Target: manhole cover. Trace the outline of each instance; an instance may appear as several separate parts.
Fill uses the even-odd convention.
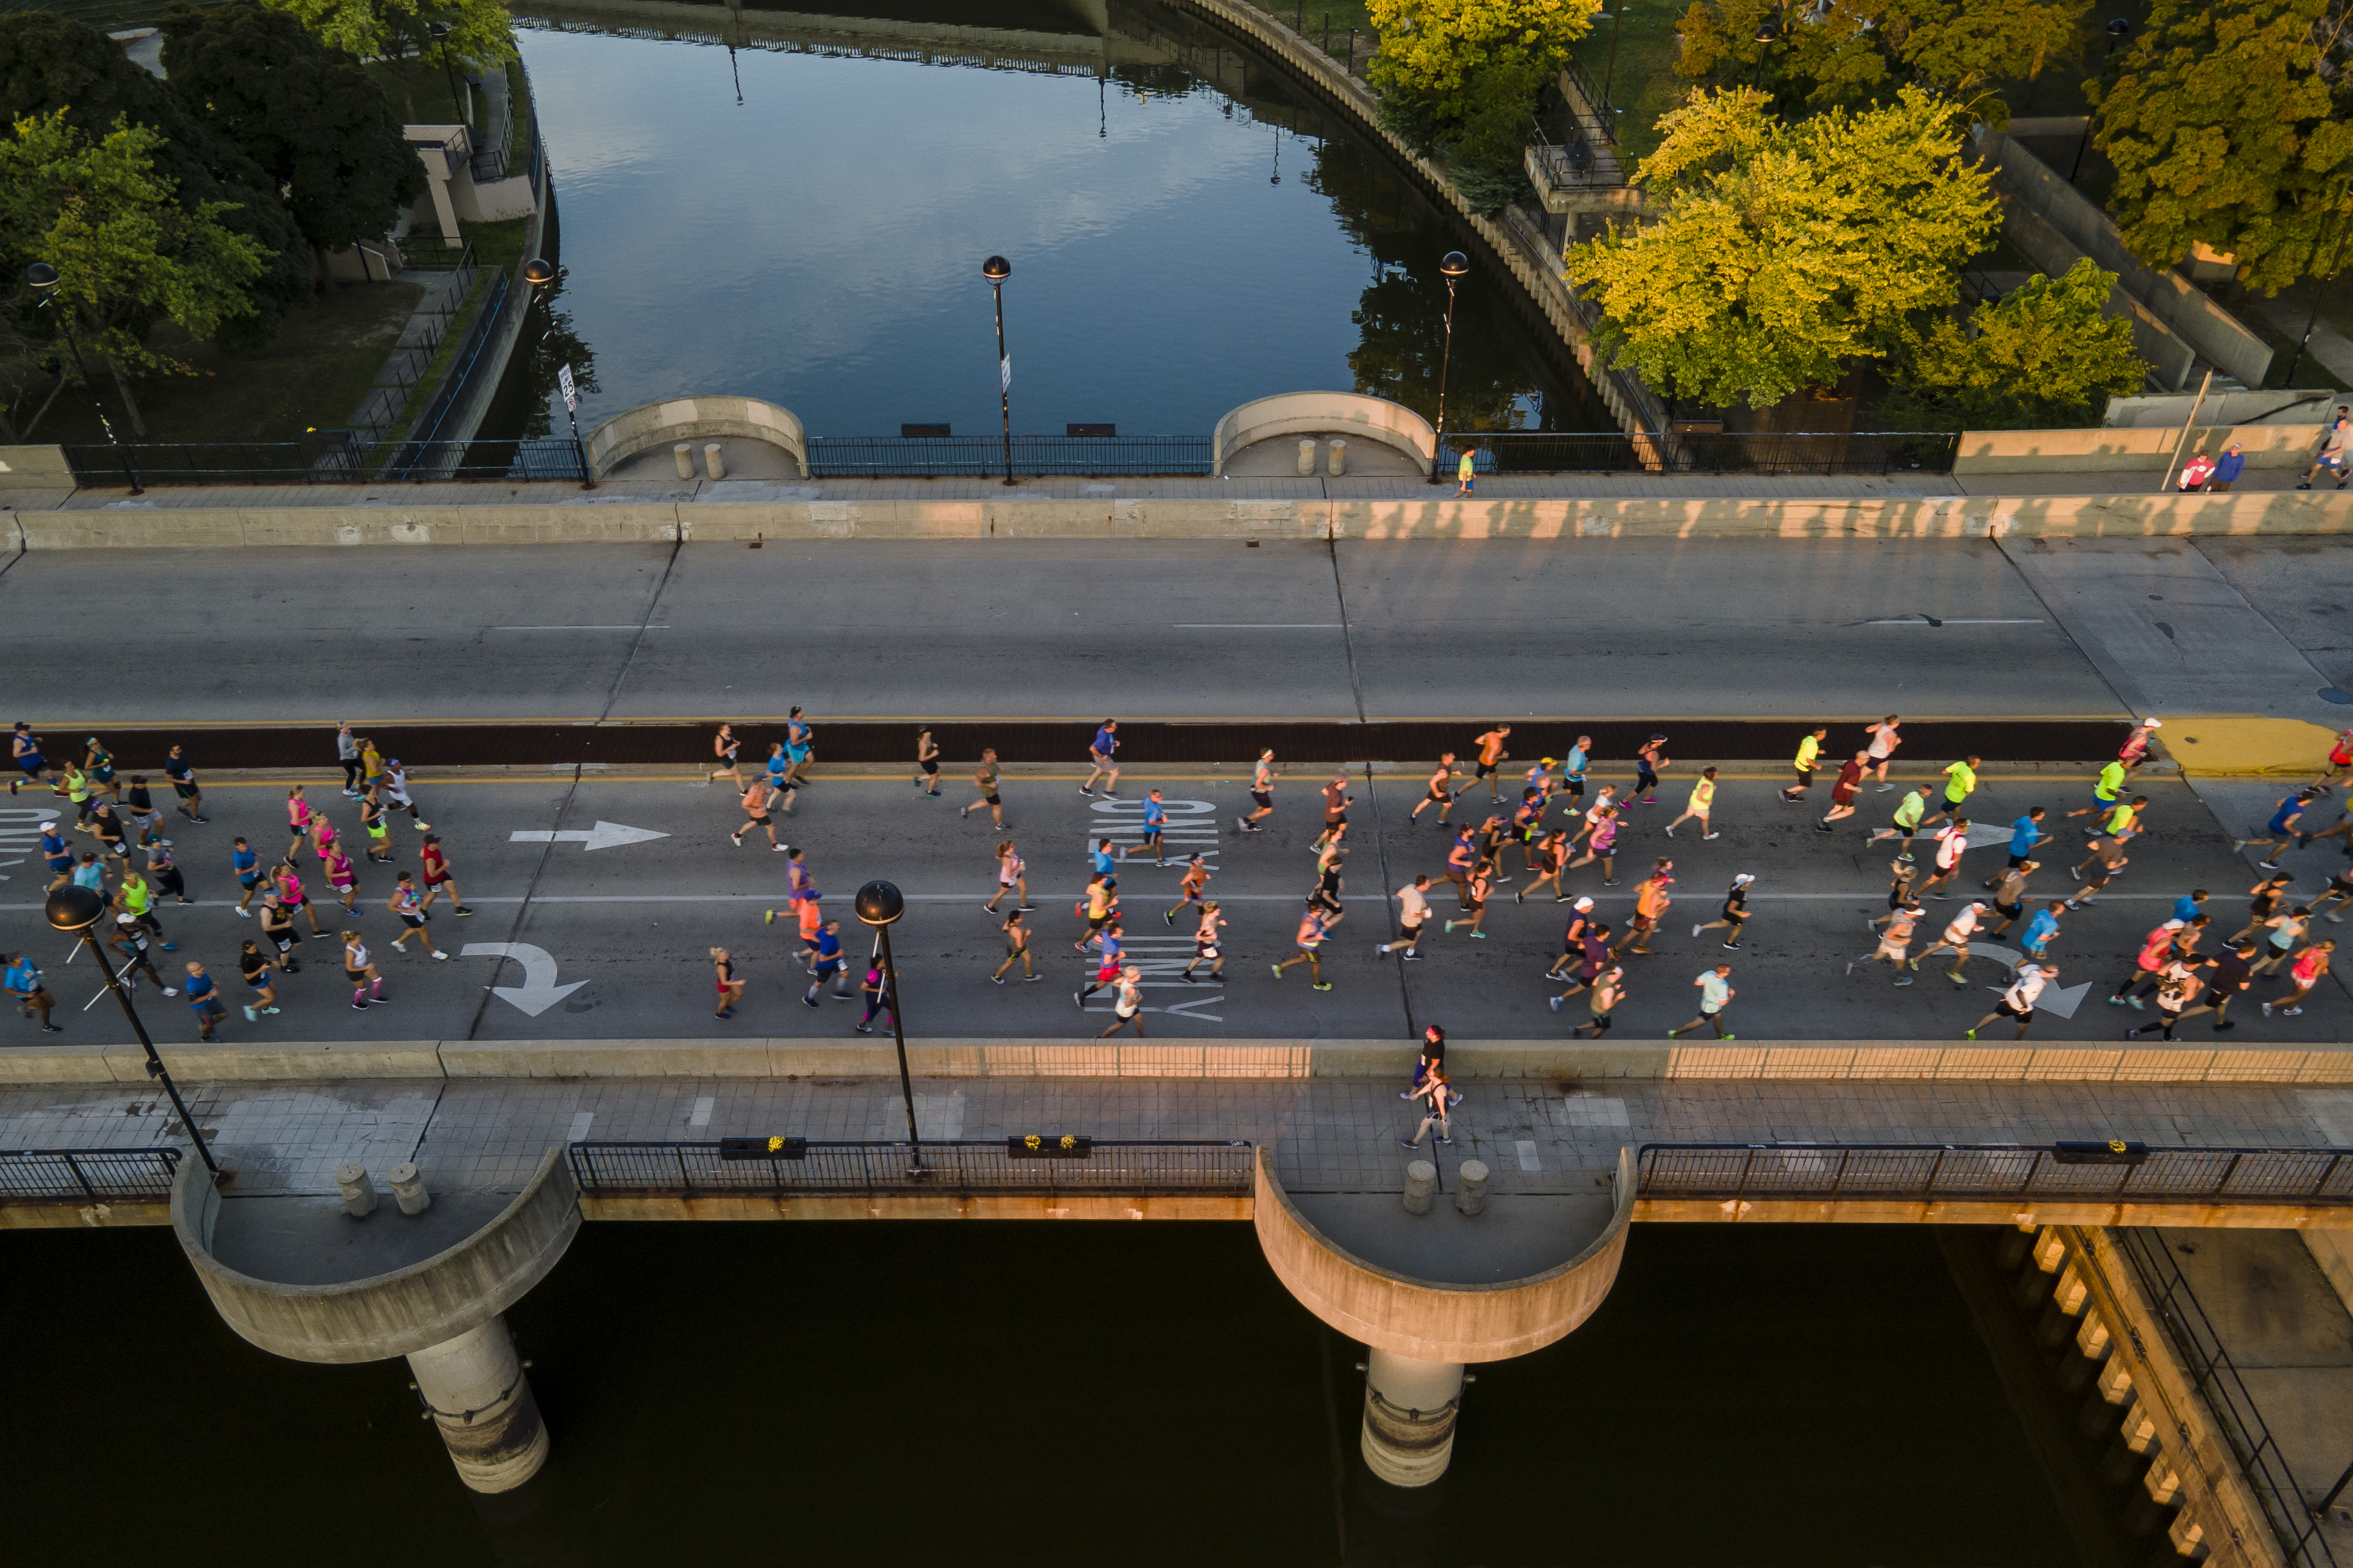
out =
[[[2326,687],[2318,689],[2317,694],[2321,700],[2334,704],[2346,705],[2353,705],[2353,694],[2337,687]]]

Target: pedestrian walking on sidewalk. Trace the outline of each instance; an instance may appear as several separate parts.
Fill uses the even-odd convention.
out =
[[[1732,967],[1726,963],[1702,973],[1693,983],[1701,992],[1697,1016],[1686,1024],[1669,1030],[1666,1037],[1672,1040],[1704,1026],[1712,1027],[1717,1039],[1735,1040],[1736,1036],[1726,1033],[1721,1016],[1737,992],[1728,984]]]
[[[1445,1030],[1435,1024],[1426,1026],[1408,1089],[1399,1092],[1398,1098],[1403,1100],[1412,1100],[1428,1079],[1433,1067],[1442,1064],[1445,1051]]]
[[[2348,444],[2353,444],[2353,412],[2345,405],[2338,405],[2334,418],[2323,437],[2311,466],[2295,488],[2308,490],[2316,477],[2325,470],[2332,472],[2337,478],[2337,489],[2343,489],[2348,482]]]
[[[1433,1060],[1420,1084],[1411,1092],[1414,1098],[1421,1101],[1426,1110],[1411,1138],[1400,1141],[1401,1147],[1418,1149],[1423,1137],[1435,1130],[1435,1144],[1451,1145],[1454,1141],[1451,1131],[1451,1084],[1442,1060]]]

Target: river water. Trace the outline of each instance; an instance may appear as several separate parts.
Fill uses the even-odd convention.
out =
[[[635,1568],[668,1563],[1281,1564],[1770,1565],[1796,1568],[2076,1563],[2067,1531],[1928,1226],[1638,1226],[1615,1290],[1588,1324],[1543,1352],[1477,1369],[1449,1477],[1424,1495],[1384,1492],[1356,1457],[1360,1350],[1319,1326],[1270,1274],[1246,1224],[589,1224],[551,1276],[510,1313],[554,1442],[550,1468],[518,1495],[480,1500],[459,1487],[396,1362],[336,1368],[285,1363],[237,1340],[216,1316],[165,1229],[0,1234],[0,1323],[10,1354],[9,1558],[28,1563],[571,1564]]]
[[[521,37],[556,186],[568,356],[594,373],[581,428],[649,400],[705,392],[754,395],[791,407],[817,435],[898,435],[902,424],[948,424],[956,435],[995,435],[1001,414],[991,293],[980,264],[996,252],[1014,265],[1003,293],[1016,433],[1061,434],[1068,423],[1113,424],[1122,435],[1205,435],[1229,408],[1255,396],[1304,389],[1371,390],[1434,413],[1446,297],[1437,261],[1471,237],[1409,187],[1396,165],[1266,62],[1188,15],[1143,0],[1071,0],[862,3],[853,18],[609,0],[605,5],[527,6]],[[1550,331],[1535,326],[1514,284],[1482,261],[1461,288],[1450,386],[1451,425],[1612,429]],[[529,389],[538,428],[565,428],[549,384]]]

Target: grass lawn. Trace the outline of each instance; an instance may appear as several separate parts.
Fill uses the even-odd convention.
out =
[[[384,90],[395,112],[409,123],[431,124],[481,123],[485,99],[480,91],[472,94],[475,114],[470,121],[465,121],[459,100],[452,97],[448,80],[455,75],[460,94],[465,91],[463,63],[453,56],[447,73],[437,52],[396,61],[374,60],[364,68]]]
[[[1689,0],[1620,0],[1597,19],[1593,29],[1573,51],[1579,68],[1599,92],[1607,85],[1607,96],[1620,110],[1619,133],[1621,147],[1637,161],[1655,150],[1660,139],[1655,121],[1680,103],[1692,83],[1672,69],[1681,47],[1675,26]],[[1613,29],[1616,57],[1612,62]]]
[[[213,344],[190,344],[168,325],[155,335],[157,349],[195,365],[196,375],[152,377],[132,384],[151,441],[292,441],[310,427],[341,428],[362,402],[423,289],[414,283],[396,282],[344,285],[289,314],[271,344],[251,355],[235,356]],[[76,376],[28,437],[38,442],[97,442],[105,436]],[[110,373],[93,363],[100,400],[125,440],[132,437]]]

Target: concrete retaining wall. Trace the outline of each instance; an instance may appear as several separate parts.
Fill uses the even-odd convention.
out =
[[[1249,402],[1230,411],[1219,421],[1212,437],[1213,475],[1224,476],[1227,462],[1240,450],[1259,441],[1286,436],[1335,433],[1358,440],[1385,444],[1415,459],[1422,474],[1430,474],[1435,458],[1436,435],[1430,424],[1400,404],[1369,395],[1334,392],[1305,392],[1271,395]]]
[[[2185,405],[2171,427],[2157,426],[1963,433],[1954,463],[1956,478],[2039,474],[2067,475],[2131,471],[2145,473],[2168,463],[2179,446],[2184,458],[2199,450],[2219,455],[2232,440],[2242,444],[2250,469],[2298,469],[2307,466],[2325,432],[2320,424],[2192,426],[2188,443],[2182,445],[2182,420],[2189,416]]]
[[[761,440],[793,457],[803,479],[809,475],[804,423],[788,409],[756,398],[725,395],[672,399],[634,407],[602,423],[586,437],[586,446],[594,472],[601,478],[632,457],[675,442],[732,437]]]

